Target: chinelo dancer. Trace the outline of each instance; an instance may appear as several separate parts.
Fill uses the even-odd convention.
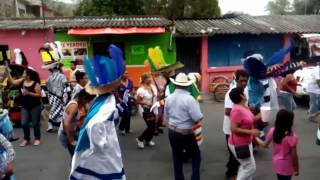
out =
[[[243,64],[245,71],[249,74],[248,85],[248,102],[251,109],[257,116],[261,116],[260,120],[255,122],[255,127],[261,131],[261,138],[264,138],[263,130],[270,120],[274,120],[278,110],[279,110],[277,90],[277,85],[274,78],[282,76],[286,76],[288,74],[293,73],[297,70],[302,68],[305,63],[303,62],[293,62],[283,61],[286,54],[289,53],[292,48],[292,43],[286,48],[284,48],[275,53],[269,58],[264,60],[263,56],[260,54],[254,54],[250,55],[243,59]]]
[[[38,50],[41,54],[44,64],[41,68],[48,69],[51,73],[46,82],[46,85],[48,93],[47,94],[50,106],[48,126],[47,132],[52,132],[54,126],[59,127],[61,121],[63,116],[63,108],[67,101],[64,97],[68,88],[68,82],[66,77],[61,71],[61,62],[60,64],[61,55],[59,42],[50,42],[52,43],[47,43],[42,47]]]
[[[121,77],[125,71],[122,52],[119,48],[111,44],[108,49],[112,58],[101,56],[96,56],[91,60],[84,60],[84,67],[90,82],[86,89],[87,93],[98,95],[92,103],[87,113],[86,119],[80,131],[79,136],[72,161],[72,165],[70,175],[70,180],[83,179],[115,179],[124,180],[126,179],[123,166],[121,153],[116,130],[114,121],[116,112],[116,100],[114,96],[111,92],[115,90],[120,85]]]
[[[175,79],[176,74],[177,72],[175,71],[179,70],[185,66],[180,62],[178,61],[172,64],[165,63],[167,62],[164,59],[162,51],[159,47],[154,47],[156,48],[150,48],[149,47],[147,60],[145,61],[145,65],[150,67],[151,72],[154,73],[159,73],[163,75],[167,80],[167,82],[164,99],[159,100],[159,102],[155,103],[151,109],[152,110],[154,109],[165,105],[165,98],[174,93],[176,88],[176,84],[172,83],[170,79]],[[194,99],[199,100],[201,99],[199,90],[196,83],[201,79],[201,75],[197,73],[189,73],[187,78],[192,82],[189,86],[183,88],[194,98]],[[195,121],[193,128],[193,132],[196,138],[196,140],[199,146],[203,141],[202,130],[201,122],[197,121],[196,123]],[[188,160],[190,156],[190,155],[184,148],[183,153],[184,162]]]

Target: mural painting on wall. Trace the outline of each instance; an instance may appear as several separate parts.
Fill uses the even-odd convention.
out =
[[[86,41],[73,41],[69,42],[61,42],[62,52],[62,63],[63,63],[65,67],[69,68],[71,64],[72,61],[76,61],[78,65],[79,64],[83,64],[82,63],[85,58],[88,58],[88,45]]]

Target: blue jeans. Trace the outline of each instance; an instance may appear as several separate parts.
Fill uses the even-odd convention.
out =
[[[173,160],[174,170],[175,180],[183,180],[185,179],[183,173],[183,151],[186,150],[186,153],[191,156],[192,162],[192,175],[191,180],[200,180],[200,173],[201,155],[200,150],[195,138],[194,134],[184,135],[181,134],[169,129],[169,139],[172,150]]]
[[[296,104],[293,98],[293,95],[292,94],[288,92],[280,91],[280,92],[278,96],[278,102],[281,109],[285,109],[291,111],[292,111],[296,108]]]
[[[34,136],[36,140],[40,140],[40,123],[41,107],[40,105],[35,107],[28,109],[30,108],[22,108],[21,111],[21,122],[23,129],[24,135],[24,139],[28,141],[30,141],[30,121],[31,119],[33,130],[34,128]]]
[[[320,94],[310,93],[309,94],[309,114],[311,115],[319,111],[320,111]]]

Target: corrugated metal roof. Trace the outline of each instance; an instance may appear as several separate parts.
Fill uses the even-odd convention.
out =
[[[23,19],[4,19],[0,20],[0,29],[4,30],[7,29],[43,29],[47,28],[52,27],[56,29],[81,28],[89,28],[112,27],[165,27],[170,25],[172,22],[162,17],[140,16],[123,16],[121,17],[72,17],[46,18],[46,26],[43,25],[43,21],[41,18]]]
[[[279,15],[271,16],[249,16],[244,15],[240,16],[212,19],[197,19],[179,20],[175,21],[176,28],[177,32],[177,36],[208,36],[218,34],[239,34],[243,33],[250,34],[275,33],[320,33],[320,15],[287,15],[283,16]]]
[[[244,33],[251,34],[274,33],[320,33],[320,15],[311,15],[303,16],[305,15],[267,16],[251,16],[244,15],[239,16],[211,19],[195,19],[177,20],[175,21],[176,31],[176,36],[209,36],[217,34],[240,34]],[[49,28],[51,27],[57,29],[82,28],[118,27],[166,27],[171,25],[173,22],[163,17],[151,16],[116,16],[114,17],[70,17],[46,18],[46,27],[43,26],[43,22],[41,18],[33,19],[0,19],[0,29],[4,30],[7,29],[38,29]]]

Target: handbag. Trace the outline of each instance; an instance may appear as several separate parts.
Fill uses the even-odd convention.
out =
[[[151,112],[151,108],[143,107],[143,112],[142,116],[143,114],[143,119],[147,121],[151,121],[156,120],[156,117],[154,113],[153,112],[152,110]],[[151,87],[152,96],[152,100],[151,104],[155,103],[154,102],[153,100],[154,98],[154,93]]]
[[[249,145],[244,145],[238,146],[234,145],[235,147],[235,149],[236,157],[240,159],[246,159],[250,157],[251,155],[249,147]],[[233,137],[231,134],[232,139],[235,145],[235,140],[234,142]]]
[[[156,119],[156,118],[155,114],[151,111],[150,112],[150,108],[143,108],[143,119],[147,121],[151,121]]]

